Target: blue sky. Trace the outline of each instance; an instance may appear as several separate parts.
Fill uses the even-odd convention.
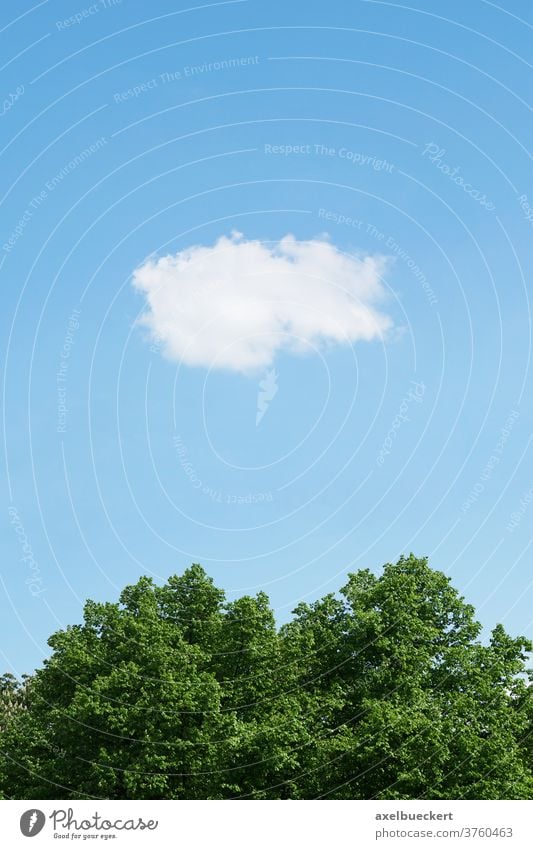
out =
[[[0,643],[3,669],[29,673],[47,653],[46,638],[54,629],[79,621],[85,598],[110,599],[142,573],[163,579],[198,560],[231,595],[266,589],[282,622],[298,600],[336,590],[349,570],[378,566],[412,550],[449,573],[488,627],[502,620],[510,631],[533,635],[531,569],[533,499],[530,306],[533,254],[532,115],[530,50],[533,16],[526,1],[447,3],[443,16],[429,0],[409,6],[394,2],[264,3],[253,0],[192,6],[163,2],[22,2],[2,10],[1,239],[3,390]],[[384,324],[365,340],[362,328],[369,309],[376,309]],[[261,306],[273,291],[277,301],[266,327]],[[290,235],[299,258],[283,254]],[[360,281],[364,260],[369,270],[368,292]],[[143,268],[152,283],[135,287]],[[252,363],[260,338],[269,342]]]

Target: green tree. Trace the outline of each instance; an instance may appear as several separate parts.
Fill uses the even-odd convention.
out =
[[[229,602],[197,563],[159,588],[147,577],[124,589],[117,604],[86,603],[83,623],[55,633],[49,641],[53,654],[35,674],[21,685],[8,675],[0,680],[0,792],[7,798],[127,798],[216,799],[241,797],[262,799],[351,798],[407,799],[412,798],[533,798],[532,743],[533,697],[525,669],[530,642],[510,636],[498,625],[487,643],[482,642],[474,613],[443,573],[431,569],[426,560],[410,556],[385,566],[379,576],[365,569],[349,576],[340,593],[297,607],[292,620],[278,630],[265,593]]]
[[[322,663],[324,689],[329,695],[326,724],[329,733],[323,734],[309,758],[312,770],[303,780],[307,782],[306,797],[326,795],[331,798],[533,798],[531,763],[524,758],[520,742],[527,730],[526,712],[516,709],[525,687],[523,676],[525,660],[532,644],[521,638],[513,640],[498,625],[487,647],[478,642],[481,626],[475,621],[473,608],[464,602],[443,573],[430,569],[426,560],[410,556],[385,566],[380,578],[365,570],[351,576],[342,591],[343,604],[330,596],[310,609],[301,608],[289,629],[313,631],[309,671],[315,677]]]
[[[9,727],[4,751],[17,753],[5,766],[7,783],[18,788],[20,794],[40,798],[51,796],[125,798],[189,798],[216,797],[217,791],[211,778],[217,775],[221,751],[234,731],[232,715],[220,713],[221,688],[209,666],[209,658],[200,646],[187,640],[183,634],[193,635],[193,617],[180,624],[169,611],[168,586],[160,589],[144,577],[137,584],[122,591],[119,604],[86,603],[84,624],[53,635],[49,641],[54,654],[34,676],[28,711]],[[182,586],[199,578],[195,566],[174,584],[179,609]]]
[[[29,680],[28,676],[23,677],[22,682],[10,673],[0,676],[0,733],[6,731],[12,719],[20,710],[24,710],[26,705],[26,694]]]

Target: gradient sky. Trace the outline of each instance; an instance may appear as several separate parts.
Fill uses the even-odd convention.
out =
[[[358,0],[318,3],[247,0],[196,6],[166,2],[46,0],[35,5],[21,0],[0,11],[2,53],[0,315],[3,373],[0,645],[3,669],[28,673],[46,657],[49,633],[79,620],[84,599],[110,600],[143,573],[162,581],[198,560],[231,595],[266,589],[282,622],[301,598],[313,599],[342,585],[347,570],[378,566],[412,550],[450,574],[488,628],[501,620],[511,632],[533,635],[531,553],[533,504],[530,281],[533,273],[532,64],[533,11],[527,0],[457,2],[440,7],[427,0],[412,5]],[[383,257],[381,309],[390,321],[390,329],[372,340],[278,349],[270,366],[241,371],[187,363],[154,343],[139,320],[148,307],[143,293],[131,283],[142,264],[198,246],[211,248],[234,231],[272,251],[287,233],[300,242],[327,242],[343,256]],[[259,408],[261,392],[274,396]]]

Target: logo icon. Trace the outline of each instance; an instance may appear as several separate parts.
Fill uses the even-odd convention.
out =
[[[27,837],[33,837],[40,833],[45,824],[46,818],[44,813],[38,809],[30,809],[23,813],[20,819],[20,828],[23,835]]]
[[[259,384],[259,390],[257,399],[256,426],[258,426],[269,407],[270,403],[278,392],[278,385],[277,381],[278,377],[277,372],[273,369],[266,372],[263,379]]]

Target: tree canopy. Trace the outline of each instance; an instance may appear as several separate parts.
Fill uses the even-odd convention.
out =
[[[51,656],[35,674],[21,682],[8,675],[0,677],[0,794],[5,798],[215,799],[238,798],[273,799],[533,799],[532,740],[533,690],[526,666],[531,643],[508,635],[500,624],[484,642],[474,612],[442,572],[431,569],[427,561],[411,555],[384,566],[379,576],[366,569],[350,575],[340,592],[297,607],[290,622],[278,629],[265,592],[229,601],[197,563],[160,587],[146,576],[123,590],[118,603],[86,602],[83,622],[50,636]]]

